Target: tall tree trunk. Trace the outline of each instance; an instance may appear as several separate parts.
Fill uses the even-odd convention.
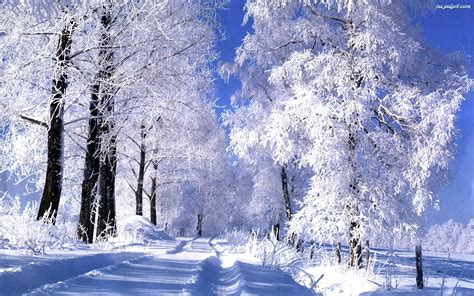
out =
[[[56,221],[62,189],[63,173],[64,130],[63,114],[64,112],[64,96],[67,90],[68,76],[67,72],[70,61],[70,55],[72,40],[72,36],[75,24],[72,20],[65,23],[60,35],[56,53],[56,64],[52,82],[51,98],[49,106],[49,123],[47,149],[48,149],[47,158],[47,168],[44,188],[37,217],[38,220],[45,218],[50,219],[53,225]]]
[[[146,142],[145,144],[146,136],[145,125],[142,123],[140,127],[141,132],[140,135],[141,139],[140,148],[140,157],[138,174],[137,179],[137,189],[135,193],[136,201],[136,215],[143,216],[143,188],[145,168],[146,156]]]
[[[357,128],[353,127],[360,127],[357,112],[353,114],[353,119],[348,124],[348,153],[351,178],[349,186],[349,190],[353,200],[350,204],[347,205],[349,213],[351,219],[349,227],[349,246],[350,250],[349,259],[349,265],[354,266],[361,267],[362,259],[361,234],[362,221],[359,218],[359,197],[360,193],[359,188],[359,178],[357,174],[357,140]],[[354,84],[352,88],[355,97],[357,96],[363,82],[364,78],[361,74],[360,70],[356,69],[353,62],[356,49],[352,41],[349,45],[350,50],[349,53],[350,57],[351,79]],[[354,38],[356,35],[356,27],[352,20],[352,11],[348,17],[348,21],[347,21],[350,39]]]
[[[91,91],[91,98],[89,110],[89,130],[84,170],[84,177],[82,185],[80,218],[78,229],[79,238],[85,242],[93,243],[96,235],[103,231],[105,223],[112,223],[111,230],[115,229],[115,201],[110,199],[114,196],[115,187],[116,153],[115,137],[108,133],[113,130],[114,124],[113,119],[110,115],[114,107],[110,86],[106,85],[114,70],[112,65],[113,57],[113,51],[109,48],[111,44],[110,30],[112,20],[109,8],[104,5],[100,21],[102,29],[99,41],[100,49],[98,54],[99,70],[95,77]],[[99,206],[96,217],[92,217],[92,206],[96,201]],[[98,217],[106,218],[105,222]],[[104,154],[105,149],[109,152]],[[109,139],[106,144],[105,139]]]
[[[101,124],[99,128],[100,148],[100,164],[97,190],[98,208],[97,215],[96,236],[116,235],[115,189],[115,180],[117,156],[116,153],[116,140],[115,119],[114,115],[115,109],[114,87],[109,79],[115,71],[115,66],[113,65],[114,51],[106,48],[111,46],[111,34],[112,18],[110,4],[103,5],[103,10],[101,18],[101,23],[103,30],[100,38],[106,49],[103,56],[100,56],[101,68],[104,70],[101,76],[104,79],[99,79],[100,83],[101,106],[102,114]]]
[[[156,205],[157,185],[157,172],[158,166],[156,162],[154,160],[153,164],[154,170],[154,174],[152,178],[151,190],[150,197],[150,220],[152,224],[157,225],[157,212]]]

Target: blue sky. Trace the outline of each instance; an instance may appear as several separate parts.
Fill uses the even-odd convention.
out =
[[[456,158],[450,165],[453,175],[453,182],[440,193],[441,211],[428,211],[428,224],[443,222],[451,218],[464,223],[474,216],[474,149],[474,95],[472,94],[463,104],[456,123],[460,135],[456,140],[458,149]],[[421,18],[420,23],[426,43],[444,53],[449,53],[455,51],[463,51],[470,56],[474,56],[474,2],[469,0],[439,0],[435,3],[440,5],[449,4],[471,4],[471,9],[434,10]],[[244,0],[231,0],[227,10],[220,11],[220,18],[227,38],[218,43],[218,47],[221,57],[221,62],[231,62],[234,57],[235,49],[239,46],[247,31],[251,29],[250,23],[243,27],[242,26]],[[222,106],[229,106],[231,96],[240,86],[237,79],[232,77],[228,84],[218,77],[216,83],[216,95],[219,99],[218,104]],[[216,113],[221,114],[223,109],[218,109]],[[474,72],[471,66],[471,74],[474,78]]]
[[[454,180],[441,194],[441,210],[438,212],[431,212],[430,217],[432,221],[437,220],[446,220],[453,216],[457,220],[465,222],[470,218],[474,218],[474,98],[474,94],[471,93],[469,97],[462,105],[458,117],[456,125],[459,130],[459,136],[456,141],[458,148],[457,155],[450,167],[454,175]],[[435,10],[433,14],[428,15],[423,18],[421,23],[426,43],[439,50],[445,53],[456,51],[462,51],[471,57],[471,77],[474,77],[474,69],[472,66],[472,58],[474,54],[474,2],[469,0],[438,0],[437,3],[441,5],[448,4],[471,4],[471,9]]]

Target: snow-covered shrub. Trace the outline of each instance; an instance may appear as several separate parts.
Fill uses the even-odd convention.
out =
[[[233,230],[225,233],[222,238],[226,240],[232,247],[233,252],[247,253],[260,260],[264,266],[285,269],[291,268],[296,266],[309,265],[335,265],[337,260],[335,253],[335,246],[306,243],[302,245],[302,250],[298,251],[292,244],[284,240],[278,240],[273,232],[268,235],[262,235],[259,230],[248,232],[240,230]]]
[[[221,238],[228,242],[231,247],[232,245],[232,251],[235,252],[245,252],[247,249],[247,243],[251,237],[252,233],[242,230],[233,230],[231,231],[227,231]]]
[[[56,225],[53,225],[51,220],[48,220],[47,215],[41,220],[36,220],[37,209],[38,207],[36,203],[32,202],[27,203],[24,208],[21,207],[20,198],[16,197],[7,201],[3,198],[2,203],[2,213],[0,213],[0,241],[2,241],[1,248],[10,248],[30,250],[35,254],[44,254],[46,249],[61,249],[70,247],[76,243],[75,234],[75,224],[57,221]]]
[[[283,269],[291,268],[301,264],[303,257],[297,252],[295,248],[287,243],[277,240],[277,239],[273,232],[270,232],[270,237],[259,237],[257,232],[250,237],[248,243],[250,253],[262,261],[263,266],[275,267]]]
[[[283,241],[278,241],[273,232],[271,232],[269,236],[261,235],[259,231],[257,230],[250,233],[242,231],[233,231],[225,233],[222,238],[226,240],[231,245],[233,252],[247,253],[260,260],[263,266],[274,268],[287,269],[302,263],[303,259],[302,254],[297,252],[296,248]]]

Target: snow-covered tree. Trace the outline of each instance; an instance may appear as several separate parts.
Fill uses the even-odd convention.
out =
[[[283,202],[283,192],[281,186],[280,166],[274,164],[270,158],[266,160],[261,160],[255,167],[256,171],[253,178],[253,187],[252,198],[248,210],[248,217],[254,222],[254,227],[265,230],[275,227],[275,231],[280,228],[280,223],[281,217],[285,211],[285,206]]]
[[[223,69],[238,74],[242,81],[241,97],[250,98],[250,103],[242,105],[232,116],[234,141],[268,148],[276,162],[284,164],[296,154],[298,165],[310,167],[313,172],[310,189],[304,199],[301,209],[290,222],[291,230],[307,238],[322,241],[333,241],[349,235],[351,245],[355,248],[367,229],[378,233],[388,229],[397,233],[416,229],[416,216],[421,214],[429,204],[436,203],[436,185],[444,182],[443,173],[453,155],[452,140],[455,133],[454,122],[456,112],[465,96],[472,86],[465,63],[459,54],[443,56],[423,44],[414,26],[412,17],[428,7],[428,1],[409,3],[402,1],[271,1],[249,0],[246,5],[246,19],[252,18],[253,32],[247,35],[237,53],[235,63]]]

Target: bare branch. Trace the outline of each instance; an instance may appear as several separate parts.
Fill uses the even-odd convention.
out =
[[[20,114],[20,118],[25,120],[31,123],[42,126],[46,128],[49,128],[48,124],[42,121],[37,119],[31,118],[27,116]]]

